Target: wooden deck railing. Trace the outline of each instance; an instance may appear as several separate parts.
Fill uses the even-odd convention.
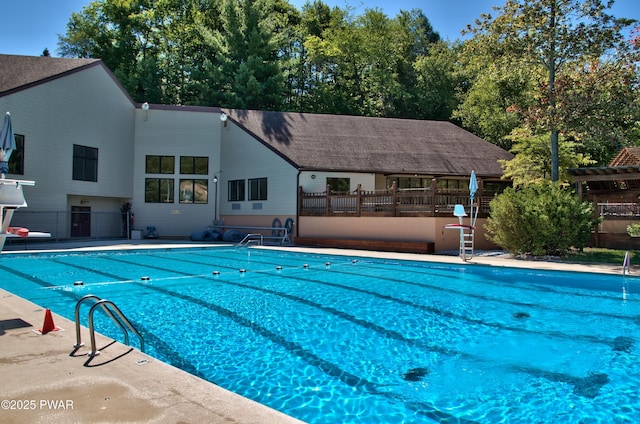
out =
[[[394,185],[391,189],[370,191],[363,190],[360,185],[354,192],[339,192],[331,191],[329,185],[324,193],[308,193],[299,188],[299,216],[368,216],[413,217],[452,216],[454,205],[463,204],[468,212],[470,204],[469,190],[440,190],[435,187],[417,189],[399,190]],[[489,203],[494,196],[493,192],[488,193],[478,189],[475,198],[480,207],[478,217],[486,217],[490,213]]]

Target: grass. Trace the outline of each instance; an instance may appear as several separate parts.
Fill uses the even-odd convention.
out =
[[[575,252],[568,255],[564,258],[572,262],[601,264],[611,264],[622,265],[625,258],[626,250],[620,250],[600,248],[586,248],[581,252]],[[630,257],[630,264],[634,264],[640,261],[640,251],[629,251]]]

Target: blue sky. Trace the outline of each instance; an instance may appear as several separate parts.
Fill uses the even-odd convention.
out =
[[[89,4],[91,0],[3,0],[2,5],[2,19],[3,23],[0,27],[0,54],[40,55],[46,46],[54,57],[56,55],[58,35],[66,33],[66,25],[72,12],[81,12],[83,7]],[[348,5],[355,8],[355,12],[359,14],[366,8],[379,7],[390,17],[394,17],[400,10],[422,9],[436,31],[445,39],[454,40],[460,37],[460,31],[479,17],[481,13],[492,13],[492,5],[502,5],[506,0],[388,0],[383,2],[368,0],[323,0],[326,4],[343,8]],[[616,0],[613,12],[616,16],[636,19],[640,21],[640,0]],[[288,0],[299,9],[306,0]]]

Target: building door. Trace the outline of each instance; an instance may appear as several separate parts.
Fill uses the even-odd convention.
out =
[[[91,208],[82,206],[71,206],[71,237],[91,237]]]

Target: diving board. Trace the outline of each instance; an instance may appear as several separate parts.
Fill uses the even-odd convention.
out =
[[[35,186],[35,181],[0,178],[0,252],[4,247],[5,243],[8,238],[20,238],[24,239],[31,238],[47,238],[51,237],[51,233],[39,232],[34,232],[22,227],[10,227],[14,212],[19,208],[28,206],[24,197],[23,186]]]

